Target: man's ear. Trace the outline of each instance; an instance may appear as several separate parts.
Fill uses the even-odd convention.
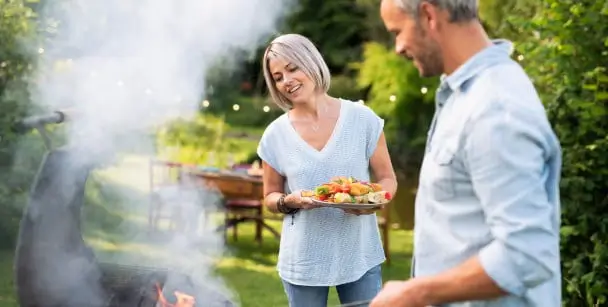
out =
[[[420,5],[419,13],[420,23],[424,24],[424,28],[426,28],[432,31],[437,31],[440,27],[440,19],[439,21],[440,16],[443,12],[436,6],[428,2],[424,1]]]

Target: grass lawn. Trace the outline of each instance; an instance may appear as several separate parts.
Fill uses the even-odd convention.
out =
[[[265,232],[263,245],[259,246],[253,239],[253,227],[249,225],[241,225],[239,229],[239,235],[238,242],[231,241],[233,236],[229,236],[228,255],[217,262],[216,273],[223,278],[226,284],[238,299],[243,307],[258,307],[287,306],[286,298],[279,278],[275,269],[278,247],[278,241],[273,238],[270,233]],[[393,230],[391,236],[393,246],[391,250],[392,262],[390,266],[383,266],[384,279],[405,279],[409,274],[411,236],[410,232],[402,230]],[[14,293],[13,274],[12,270],[13,256],[12,251],[0,251],[0,307],[18,307]],[[330,306],[338,305],[337,295],[334,288],[330,292]],[[129,250],[129,243],[113,247],[121,250]],[[275,227],[279,227],[278,222]]]
[[[239,241],[234,243],[230,237],[229,247],[234,254],[224,258],[218,263],[217,272],[224,277],[229,286],[238,294],[243,306],[259,307],[266,306],[288,306],[281,282],[275,269],[278,247],[278,241],[273,238],[270,233],[265,232],[264,241],[261,247],[253,240],[253,226],[239,227]],[[405,279],[409,277],[411,246],[411,232],[403,230],[392,230],[391,235],[391,265],[383,267],[383,276],[385,280],[392,279]],[[334,288],[330,292],[330,306],[338,305],[337,295]],[[277,224],[277,229],[281,225]]]
[[[15,297],[13,281],[13,251],[0,251],[0,306],[5,307],[18,307],[18,305]]]
[[[87,190],[87,199],[85,226],[85,238],[102,259],[119,259],[115,257],[127,257],[131,259],[161,258],[174,251],[169,250],[167,246],[142,240],[146,225],[146,211],[147,175],[144,171],[147,166],[142,159],[128,159],[123,167],[110,169],[100,175],[97,180],[91,182]],[[264,231],[264,241],[261,246],[253,240],[253,225],[240,225],[238,229],[239,236],[237,242],[233,241],[230,231],[224,254],[212,260],[214,270],[209,274],[221,278],[242,306],[261,307],[288,306],[281,282],[275,269],[278,249],[278,241],[268,231]],[[406,279],[409,275],[411,247],[411,232],[404,230],[391,230],[391,265],[383,268],[384,279]],[[0,251],[0,307],[18,307],[15,297],[12,268],[13,251]],[[188,260],[201,263],[208,262],[209,256],[203,256],[205,246],[199,247],[201,254],[189,253],[185,256]],[[335,290],[330,290],[330,306],[337,306],[338,302]],[[280,230],[280,222],[270,222],[275,229]],[[116,195],[129,195],[120,197]]]

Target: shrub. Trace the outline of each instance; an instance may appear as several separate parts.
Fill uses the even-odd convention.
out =
[[[549,117],[563,147],[563,165],[561,185],[562,218],[561,241],[562,268],[564,284],[563,306],[602,306],[607,303],[608,289],[608,215],[608,138],[607,134],[608,98],[608,22],[608,1],[583,0],[574,2],[570,1],[548,0],[543,2],[533,19],[515,19],[514,24],[536,35],[532,36],[518,48],[525,57],[523,63],[535,82],[546,104]]]

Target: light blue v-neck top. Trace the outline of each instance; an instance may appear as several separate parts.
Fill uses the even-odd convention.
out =
[[[301,210],[293,216],[286,216],[283,222],[278,263],[277,267],[280,277],[291,284],[309,286],[333,286],[355,281],[362,277],[369,269],[383,262],[385,258],[375,214],[358,216],[347,214],[341,209],[329,208],[317,208],[309,210]],[[364,105],[341,99],[340,114],[331,137],[323,149],[319,151],[305,142],[292,126],[287,114],[283,114],[269,125],[262,136],[258,149],[258,156],[286,178],[286,193],[302,189],[311,189],[330,180],[333,176],[352,176],[360,180],[369,181],[369,160],[376,148],[384,123],[371,109]]]

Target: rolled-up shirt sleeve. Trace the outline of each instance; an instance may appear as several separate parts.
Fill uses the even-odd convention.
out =
[[[485,110],[469,123],[467,136],[464,143],[465,162],[469,171],[474,190],[482,205],[487,223],[490,227],[494,240],[480,251],[478,256],[483,268],[501,289],[516,296],[523,296],[527,290],[545,282],[558,273],[559,267],[559,232],[555,222],[555,216],[560,208],[549,200],[547,189],[548,160],[554,150],[549,142],[550,128],[537,112],[516,109],[507,105],[497,104]]]

